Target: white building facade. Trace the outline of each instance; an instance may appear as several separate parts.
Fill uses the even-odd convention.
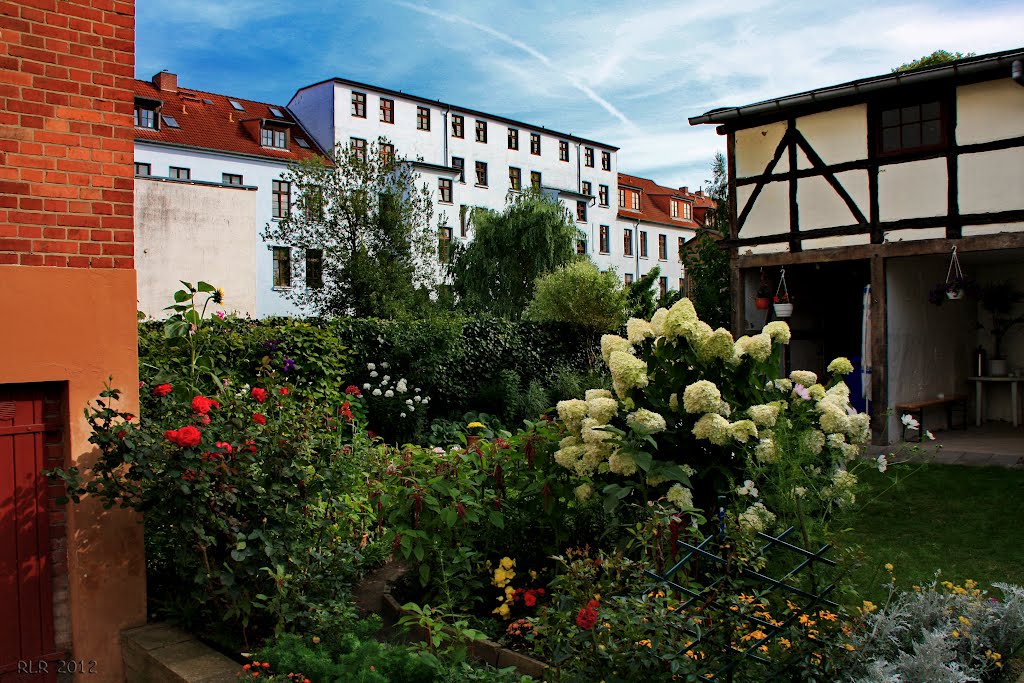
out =
[[[178,87],[176,75],[161,71],[150,81],[135,80],[136,109],[135,146],[136,197],[136,236],[141,247],[138,256],[140,310],[152,317],[164,317],[163,309],[180,280],[204,280],[226,289],[226,309],[244,316],[302,315],[306,312],[286,298],[287,291],[308,284],[293,275],[295,260],[317,257],[266,242],[261,235],[267,225],[281,216],[283,208],[294,202],[295,192],[281,180],[291,163],[323,153],[284,107]],[[156,190],[152,185],[158,181],[182,186],[177,190]],[[168,251],[171,245],[183,242],[189,248]]]
[[[619,223],[617,147],[471,109],[343,79],[332,79],[301,88],[289,102],[289,109],[325,150],[340,145],[370,145],[380,137],[386,138],[399,156],[422,162],[417,169],[434,192],[435,220],[443,215],[442,229],[451,239],[470,240],[472,228],[467,222],[472,206],[502,210],[509,192],[532,186],[558,196],[573,217],[585,237],[577,249],[590,256],[602,271],[613,267],[620,273],[636,273],[638,261],[612,245],[622,243]],[[677,289],[679,280],[678,253],[673,248],[674,260],[666,259],[668,281]],[[675,244],[678,235],[674,232],[665,238]],[[678,233],[688,238],[692,231]]]

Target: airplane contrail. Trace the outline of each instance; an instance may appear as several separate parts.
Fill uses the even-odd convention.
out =
[[[451,13],[442,12],[431,8],[400,0],[392,0],[393,3],[411,10],[452,23],[459,23],[469,26],[496,38],[501,41],[523,51],[551,69],[559,73],[574,87],[625,125],[631,133],[637,130],[636,126],[620,111],[609,102],[593,91],[590,87],[568,74],[558,69],[551,59],[536,49],[517,39],[493,28]]]

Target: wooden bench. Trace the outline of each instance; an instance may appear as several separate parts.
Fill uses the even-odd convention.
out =
[[[952,416],[954,409],[959,409],[961,413],[961,429],[967,430],[968,397],[965,393],[941,398],[926,399],[921,401],[896,404],[895,409],[898,417],[908,414],[917,419],[919,425],[918,434],[918,440],[923,441],[925,430],[923,417],[925,409],[944,407],[946,414],[946,429],[952,429]],[[903,429],[904,437],[906,432],[906,425]]]

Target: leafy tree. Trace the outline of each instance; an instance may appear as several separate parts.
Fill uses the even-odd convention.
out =
[[[580,259],[536,279],[534,296],[525,314],[526,319],[544,322],[549,321],[575,323],[599,331],[617,330],[625,321],[626,293],[620,284],[614,269],[601,273],[592,261]]]
[[[916,69],[945,63],[961,59],[976,56],[975,52],[963,53],[958,52],[953,53],[943,50],[937,50],[932,53],[892,69],[893,73],[908,71]]]
[[[659,266],[655,266],[648,273],[636,280],[627,287],[627,309],[629,317],[650,319],[653,315],[657,308],[656,297],[654,288],[661,271]]]
[[[716,206],[706,212],[705,225],[699,230],[695,238],[687,243],[683,258],[683,262],[689,287],[689,296],[699,316],[713,327],[731,327],[731,291],[729,254],[720,241],[729,235],[727,166],[724,155],[717,153],[712,165],[713,179],[709,181],[708,196],[716,202]]]
[[[469,245],[456,251],[451,262],[453,288],[463,307],[473,311],[484,311],[514,319],[519,319],[533,297],[535,281],[538,277],[570,262],[575,256],[575,240],[583,238],[568,211],[557,198],[533,189],[516,194],[510,194],[505,209],[499,212],[483,208],[475,208],[470,216],[475,236]]]
[[[295,287],[285,293],[290,300],[313,309],[316,313],[390,318],[423,311],[430,303],[441,273],[437,264],[438,232],[430,224],[433,208],[428,185],[418,185],[419,176],[408,162],[387,152],[386,140],[381,138],[362,154],[356,149],[339,144],[331,156],[331,164],[318,158],[293,164],[281,178],[290,183],[297,200],[284,218],[266,225],[264,239],[300,250],[292,280],[303,282],[323,280],[315,285]],[[305,273],[306,250],[320,250],[322,278]]]

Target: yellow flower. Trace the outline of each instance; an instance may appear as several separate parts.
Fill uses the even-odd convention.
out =
[[[642,639],[644,640],[637,641],[636,645],[640,646],[644,646],[650,648],[652,647],[652,642],[648,639]]]
[[[890,563],[885,563],[884,567],[887,571],[892,572],[894,569],[894,565]]]
[[[470,422],[467,426],[467,429],[480,428],[485,428],[484,424],[478,421],[472,421],[474,422]]]
[[[514,560],[506,556],[507,557],[503,557],[500,563],[501,568],[508,570],[514,568],[515,564]]]
[[[875,604],[870,601],[863,601],[863,605],[861,609],[861,613],[869,613],[873,612],[878,608]]]
[[[213,294],[212,297],[213,302],[217,304],[223,304],[225,296],[223,288],[217,288]]]

